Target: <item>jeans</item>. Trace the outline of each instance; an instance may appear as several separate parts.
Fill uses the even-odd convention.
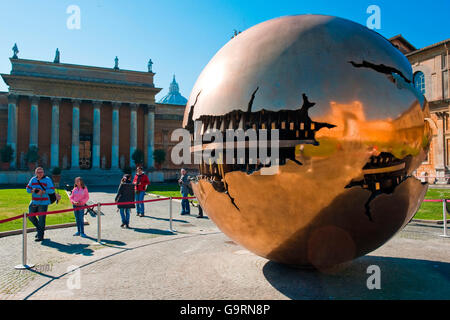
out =
[[[42,215],[40,216],[35,216],[29,217],[29,219],[36,228],[37,232],[37,236],[40,240],[44,238],[45,225],[46,219],[46,215]],[[49,205],[36,205],[30,204],[29,207],[29,213],[46,212],[47,212],[48,206]]]
[[[74,213],[76,221],[78,234],[79,233],[82,234],[84,234],[84,210],[75,210]],[[73,205],[73,208],[75,209],[79,206]]]
[[[187,199],[182,199],[181,203],[182,209],[182,213],[190,214],[190,207],[189,200]],[[182,197],[188,197],[188,193],[182,193]]]
[[[135,197],[135,201],[144,201],[145,191],[138,191],[140,192],[136,192]],[[144,203],[138,203],[137,202],[136,207],[137,214],[144,214]]]
[[[122,224],[129,225],[130,215],[131,208],[120,208],[120,213],[122,221]]]

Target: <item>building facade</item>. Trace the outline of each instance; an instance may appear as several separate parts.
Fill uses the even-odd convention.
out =
[[[185,106],[178,104],[155,103],[155,96],[161,89],[154,86],[154,75],[149,62],[149,72],[144,72],[119,69],[117,57],[114,68],[106,68],[60,63],[58,51],[54,62],[20,59],[15,52],[11,60],[11,73],[0,75],[9,87],[8,92],[0,92],[0,148],[7,144],[12,146],[15,152],[14,157],[10,164],[10,170],[27,170],[26,153],[33,147],[37,147],[40,159],[38,164],[46,168],[59,167],[64,170],[117,170],[135,166],[131,156],[136,149],[140,149],[144,154],[144,166],[148,168],[155,167],[153,155],[156,149],[163,149],[166,153],[166,159],[162,164],[162,170],[180,169],[170,161],[170,152],[172,145],[170,137],[172,131],[181,127]]]
[[[415,87],[424,94],[429,103],[431,118],[431,125],[433,132],[433,138],[427,158],[416,171],[416,176],[420,178],[424,181],[441,184],[448,183],[450,176],[450,129],[449,125],[450,101],[450,96],[449,89],[450,85],[449,74],[449,63],[450,39],[445,40],[417,50],[400,35],[389,39],[399,50],[403,52],[410,62],[413,70],[414,80]]]

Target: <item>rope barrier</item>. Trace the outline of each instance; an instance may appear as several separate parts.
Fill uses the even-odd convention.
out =
[[[175,199],[196,199],[196,197],[165,197],[167,198],[162,198],[130,202],[122,202],[104,203],[100,203],[101,206],[125,205],[141,203],[145,203]],[[52,211],[43,212],[39,212],[27,214],[27,217],[47,215],[54,214],[63,213],[67,212],[83,210],[91,208],[94,208],[98,206],[98,203],[93,205],[80,207],[68,209]],[[24,214],[12,217],[6,219],[0,220],[0,224],[23,218],[23,215]]]
[[[93,205],[61,210],[46,212],[39,212],[30,214],[26,212],[20,215],[2,220],[0,220],[0,224],[18,219],[23,218],[23,224],[22,235],[23,239],[22,244],[22,264],[15,266],[15,269],[29,269],[34,267],[34,264],[27,264],[27,224],[26,226],[27,217],[55,214],[67,212],[83,210],[97,207],[97,244],[104,244],[101,240],[101,206],[123,205],[161,201],[169,200],[169,232],[177,232],[172,227],[172,199],[196,199],[196,197],[165,197],[167,198],[162,198],[130,202],[99,203]],[[426,199],[422,202],[442,202],[443,209],[444,234],[440,236],[448,238],[447,231],[447,217],[446,202],[450,202],[450,200],[444,199]]]
[[[101,206],[125,205],[142,203],[146,203],[174,199],[196,199],[196,197],[168,197],[164,198],[154,199],[148,200],[129,202],[122,202],[104,203],[100,203]],[[44,212],[31,213],[27,215],[28,217],[46,215],[62,213],[74,211],[83,210],[91,208],[94,208],[98,206],[98,203],[93,205],[80,207],[68,209],[52,211]],[[0,219],[0,224],[12,221],[23,218],[23,214],[20,215],[1,220]],[[423,202],[442,202],[444,199],[424,199]],[[450,200],[446,200],[446,202],[450,202]]]

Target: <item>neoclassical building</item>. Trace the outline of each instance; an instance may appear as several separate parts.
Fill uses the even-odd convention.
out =
[[[450,39],[445,40],[425,47],[420,49],[416,48],[400,35],[389,39],[393,44],[403,52],[410,62],[412,66],[415,86],[424,94],[429,103],[432,120],[433,138],[427,158],[416,171],[416,176],[433,183],[448,183],[450,176],[450,126],[449,122],[450,106],[450,96],[449,89],[450,85],[449,72],[449,63]]]
[[[104,169],[115,170],[135,165],[130,157],[137,148],[145,153],[144,166],[155,167],[153,156],[155,149],[164,149],[167,156],[162,168],[169,170],[180,169],[170,162],[170,150],[173,145],[170,141],[170,133],[181,126],[185,105],[171,100],[155,103],[155,95],[163,89],[155,87],[151,59],[148,65],[148,72],[125,70],[119,69],[117,56],[114,68],[108,68],[60,63],[58,50],[53,62],[22,59],[17,56],[18,51],[15,45],[14,54],[10,59],[11,69],[9,74],[0,75],[9,88],[8,92],[0,92],[0,148],[7,144],[11,145],[15,151],[15,156],[10,165],[13,169],[26,169],[25,155],[31,146],[39,147],[40,165],[49,168],[58,167],[75,171]],[[168,94],[181,96],[174,78]]]

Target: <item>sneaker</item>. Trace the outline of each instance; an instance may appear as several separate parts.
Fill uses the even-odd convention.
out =
[[[79,235],[83,238],[87,238],[87,235],[83,233],[82,233]]]
[[[39,237],[35,239],[36,242],[40,242],[44,240],[43,238],[39,238]]]
[[[128,229],[130,229],[129,225],[127,224],[125,227]]]
[[[124,228],[125,226],[125,224],[121,224],[121,226],[119,227]]]
[[[77,233],[73,234],[73,236],[80,236],[80,233],[79,232],[75,232]]]
[[[197,218],[203,218],[205,216],[201,215],[198,215]]]
[[[143,213],[139,216],[144,217],[144,214]]]

